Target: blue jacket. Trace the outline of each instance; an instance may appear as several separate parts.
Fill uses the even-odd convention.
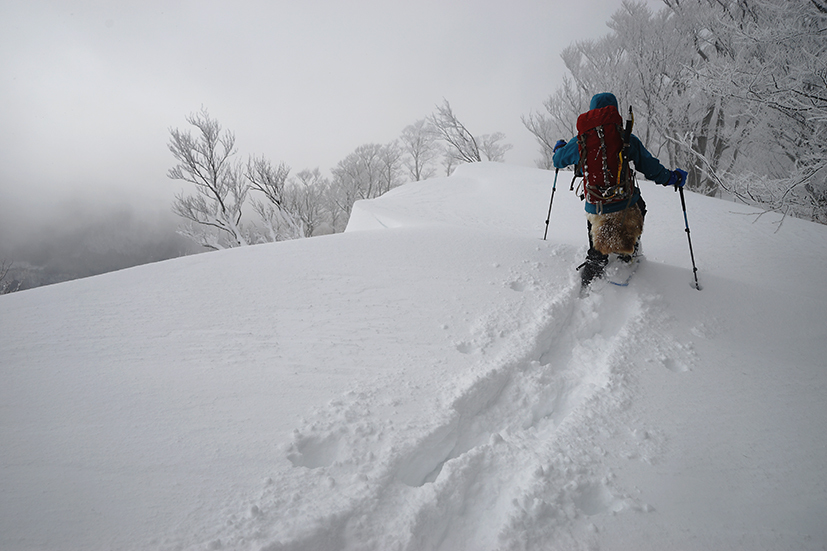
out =
[[[667,185],[670,178],[671,172],[662,165],[657,158],[651,155],[633,133],[630,139],[629,158],[634,163],[635,169],[643,173],[646,178],[662,185]],[[555,152],[552,159],[555,168],[564,168],[568,166],[575,165],[579,162],[579,149],[576,135],[566,145]],[[605,107],[609,105],[618,106],[616,98],[612,93],[603,93],[594,95],[590,104],[590,110]],[[630,202],[618,203],[618,211],[637,202],[639,191],[635,189],[635,195]],[[586,202],[586,212],[596,213],[597,209],[595,205]]]

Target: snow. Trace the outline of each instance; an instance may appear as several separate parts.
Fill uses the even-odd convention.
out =
[[[687,213],[703,291],[695,291],[680,199],[672,190],[641,182],[648,209],[643,244],[646,257],[628,287],[600,286],[582,300],[575,270],[585,253],[585,220],[580,202],[568,189],[572,174],[560,171],[547,241],[543,239],[552,172],[491,163],[460,166],[452,177],[407,184],[375,200],[357,203],[345,234],[222,251],[153,264],[0,297],[0,544],[3,550],[76,549],[446,550],[527,549],[593,550],[824,549],[827,545],[827,340],[825,278],[827,271],[827,227],[687,193]]]

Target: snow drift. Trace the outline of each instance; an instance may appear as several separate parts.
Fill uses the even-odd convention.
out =
[[[827,542],[824,514],[827,509],[827,389],[824,273],[827,268],[827,228],[688,193],[687,206],[703,291],[694,290],[680,202],[671,190],[642,182],[649,211],[642,241],[646,258],[628,288],[605,286],[580,300],[576,266],[585,254],[585,223],[580,202],[566,190],[571,175],[561,172],[547,240],[542,239],[553,172],[481,162],[459,167],[453,176],[405,185],[376,200],[357,203],[345,234],[208,253],[0,297],[0,546],[4,549],[247,549],[280,550],[445,549],[823,549]]]

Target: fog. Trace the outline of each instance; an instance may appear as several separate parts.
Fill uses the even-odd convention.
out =
[[[37,217],[6,212],[2,214],[0,260],[13,263],[4,281],[7,291],[16,291],[78,278],[91,276],[134,266],[200,252],[201,248],[176,233],[179,221],[169,208],[153,210],[145,206],[136,207],[127,203],[92,202],[77,200],[68,200],[57,205],[55,211],[41,211]]]
[[[596,38],[609,31],[605,24],[619,5],[615,0],[576,3],[541,0],[470,0],[398,2],[379,0],[284,2],[241,0],[237,2],[156,0],[113,2],[81,0],[29,0],[0,3],[0,238],[0,259],[49,267],[50,271],[81,277],[109,269],[193,251],[175,233],[170,207],[175,193],[193,191],[165,176],[174,161],[166,146],[170,128],[185,128],[187,115],[204,108],[226,128],[235,131],[239,156],[262,155],[291,167],[293,172],[319,167],[325,174],[362,143],[386,143],[398,137],[404,127],[432,113],[436,105],[448,98],[458,117],[476,134],[503,132],[512,147],[505,162],[532,166],[539,153],[533,137],[522,125],[521,116],[540,109],[565,73],[559,53],[574,40]]]

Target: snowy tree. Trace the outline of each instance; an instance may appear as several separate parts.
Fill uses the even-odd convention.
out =
[[[168,178],[189,182],[195,186],[196,195],[184,195],[182,191],[176,195],[172,210],[191,223],[179,232],[209,249],[220,249],[245,245],[249,242],[241,222],[243,206],[249,191],[249,186],[240,169],[230,159],[235,155],[235,136],[229,131],[222,132],[220,124],[210,117],[205,108],[198,113],[190,114],[186,120],[198,131],[194,137],[191,132],[170,129],[171,138],[168,147],[179,163],[168,172]]]
[[[544,168],[552,168],[551,160],[554,144],[560,139],[568,140],[576,134],[576,118],[588,109],[590,99],[595,93],[611,91],[621,100],[624,96],[624,89],[617,76],[624,72],[618,68],[622,65],[623,53],[620,49],[615,36],[610,35],[598,40],[577,41],[563,50],[561,56],[570,75],[563,76],[561,86],[543,103],[546,113],[532,113],[523,119],[523,123],[538,141],[541,151],[541,159],[537,161],[537,165]]]
[[[287,185],[286,194],[289,208],[299,219],[303,228],[305,237],[311,237],[326,221],[325,199],[330,183],[328,179],[323,177],[319,169],[304,170],[296,174]]]
[[[171,128],[169,148],[179,163],[167,173],[170,178],[195,184],[195,195],[177,194],[172,210],[190,223],[179,229],[180,233],[207,248],[215,250],[257,243],[297,238],[304,235],[300,220],[292,213],[285,197],[285,184],[290,170],[283,162],[276,166],[263,157],[251,157],[245,165],[235,160],[235,137],[231,131],[222,131],[221,125],[203,109],[198,113],[192,114],[186,119],[197,131],[195,135],[190,132]],[[242,214],[249,201],[259,218],[257,222],[242,223]],[[249,197],[252,190],[264,195],[264,200]]]
[[[419,181],[432,177],[435,173],[432,163],[439,155],[440,151],[437,141],[437,136],[427,119],[421,119],[403,129],[400,139],[405,155],[404,163],[413,181]]]
[[[511,144],[502,143],[506,136],[501,132],[481,135],[478,139],[480,153],[489,161],[498,162],[504,162],[505,153],[512,148]]]
[[[698,75],[698,83],[707,92],[737,106],[739,119],[744,127],[740,156],[728,170],[717,166],[705,155],[701,159],[709,173],[726,189],[744,201],[827,223],[827,79],[827,10],[823,2],[788,2],[781,0],[725,2],[716,19],[702,19],[703,9],[692,12],[708,27],[706,35],[714,39],[715,47],[724,54],[711,61]],[[672,1],[669,5],[678,13],[687,14],[686,4]],[[694,3],[709,12],[712,3],[698,0]]]
[[[333,205],[332,213],[335,218],[341,215],[348,219],[353,205],[358,200],[374,198],[401,184],[400,178],[403,152],[395,141],[388,144],[365,144],[358,147],[332,169],[333,178],[329,188],[328,199]],[[334,222],[334,228],[338,229],[339,225]]]
[[[281,208],[285,208],[285,185],[291,169],[282,163],[274,167],[270,161],[263,157],[251,157],[247,164],[245,174],[251,185],[252,189],[261,192],[269,202]]]
[[[446,145],[442,149],[442,161],[441,163],[443,167],[445,176],[450,176],[456,168],[456,167],[463,162],[459,159],[458,159],[454,151],[451,147]]]
[[[589,92],[576,85],[570,77],[564,75],[560,88],[543,103],[547,113],[532,113],[527,116],[522,117],[523,124],[535,137],[540,145],[541,157],[536,163],[539,168],[548,169],[553,169],[552,158],[554,145],[560,139],[567,140],[576,134],[576,120],[578,115],[587,109],[591,96]]]
[[[12,262],[5,259],[0,262],[0,295],[9,293],[14,291],[11,285],[12,282],[6,281],[6,279],[13,264]]]
[[[333,178],[330,198],[340,211],[349,217],[353,205],[357,200],[374,198],[383,193],[385,181],[383,151],[384,147],[380,144],[365,144],[358,147],[344,159],[332,170]]]
[[[261,192],[265,197],[267,201],[253,200],[253,207],[260,217],[265,233],[258,236],[260,241],[272,242],[303,237],[304,233],[300,220],[291,213],[285,194],[285,186],[290,170],[283,162],[274,168],[271,162],[263,157],[249,159],[247,166],[245,176],[249,180],[251,189]]]
[[[475,138],[459,120],[453,112],[448,101],[444,100],[442,105],[438,105],[435,113],[431,115],[428,119],[438,136],[448,144],[448,153],[458,162],[481,162],[482,158],[478,144]]]
[[[617,80],[636,113],[636,135],[669,165],[684,167],[689,173],[687,186],[699,192],[712,195],[717,193],[718,187],[714,180],[708,177],[695,160],[700,156],[705,156],[713,166],[721,166],[727,154],[732,156],[737,143],[727,122],[727,104],[720,97],[706,93],[697,84],[696,73],[719,54],[703,40],[704,30],[689,18],[683,17],[671,10],[664,9],[655,14],[645,4],[626,2],[612,17],[608,25],[614,32],[611,39],[623,53],[623,69]]]
[[[446,169],[446,173],[450,175],[456,165],[462,163],[481,162],[484,155],[486,160],[501,162],[505,154],[513,146],[501,142],[506,138],[504,134],[500,132],[475,137],[454,114],[448,101],[443,99],[443,104],[437,106],[436,112],[427,119],[438,138],[444,141],[447,145],[444,154],[443,164]]]
[[[561,55],[569,73],[558,90],[545,102],[547,115],[532,114],[523,122],[540,142],[542,157],[538,164],[549,167],[552,148],[557,139],[567,139],[576,133],[573,127],[578,115],[587,110],[590,97],[597,92],[614,92],[622,106],[632,105],[635,113],[635,133],[649,150],[667,165],[687,168],[689,172],[688,188],[715,195],[719,187],[697,159],[704,158],[708,164],[716,168],[724,166],[737,156],[743,129],[738,119],[728,113],[729,104],[719,95],[711,94],[698,85],[697,76],[706,64],[720,55],[707,40],[710,34],[697,19],[684,15],[696,12],[687,7],[691,0],[680,3],[682,14],[667,6],[655,14],[645,3],[624,1],[608,22],[611,32],[599,40],[579,41],[566,48]],[[714,8],[704,11],[707,18]]]
[[[379,193],[380,195],[402,184],[401,178],[404,152],[400,147],[397,141],[392,141],[382,147],[380,151],[381,177],[381,187]]]
[[[541,169],[550,170],[554,168],[552,160],[554,145],[558,139],[567,139],[574,134],[567,132],[565,133],[557,131],[551,119],[547,116],[541,113],[531,113],[527,116],[523,116],[522,121],[524,125],[535,137],[540,147],[541,158],[535,161],[536,166]]]

